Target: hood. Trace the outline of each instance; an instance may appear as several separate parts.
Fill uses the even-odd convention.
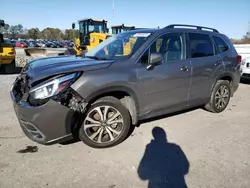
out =
[[[101,69],[106,68],[111,65],[114,61],[115,60],[97,60],[83,57],[69,56],[54,56],[56,57],[51,57],[41,58],[33,60],[26,64],[21,74],[27,76],[29,81],[29,85],[37,81],[54,75],[78,71],[85,71]]]

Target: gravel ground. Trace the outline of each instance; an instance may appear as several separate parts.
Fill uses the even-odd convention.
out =
[[[57,188],[86,188],[135,188],[156,187],[156,181],[162,183],[157,187],[171,187],[170,183],[178,183],[178,188],[185,184],[189,187],[196,188],[250,188],[250,112],[250,84],[242,84],[226,110],[220,114],[213,114],[200,109],[144,123],[125,141],[121,144],[113,148],[100,150],[90,148],[80,142],[68,145],[59,145],[45,146],[34,143],[24,136],[14,114],[9,95],[10,86],[16,75],[0,75],[0,102],[1,106],[0,111],[1,116],[0,127],[0,188],[42,188],[46,187]],[[165,131],[168,140],[160,136],[152,142],[152,131],[154,127],[159,127]],[[157,169],[158,174],[152,174],[149,169]]]

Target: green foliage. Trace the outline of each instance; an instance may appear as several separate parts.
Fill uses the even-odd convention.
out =
[[[64,35],[64,39],[67,40],[74,40],[74,39],[79,37],[79,31],[77,30],[70,29],[66,29]]]
[[[17,38],[34,39],[38,39],[57,40],[74,40],[79,37],[79,30],[75,30],[71,29],[61,30],[58,28],[49,28],[51,27],[46,28],[41,31],[37,28],[25,29],[21,24],[15,25],[10,25],[6,23],[5,22],[5,26],[0,28],[0,33],[4,33],[4,37],[13,38]],[[250,44],[250,28],[249,31],[241,38],[243,39],[231,39],[231,41],[235,44],[246,44],[246,43]]]
[[[40,32],[39,28],[34,28],[28,29],[24,28],[21,24],[15,25],[10,25],[6,23],[5,26],[0,28],[0,33],[4,33],[4,37],[11,38],[18,38],[33,39],[37,39],[56,40],[75,40],[76,37],[79,37],[79,30],[67,29],[63,31],[58,28],[49,28],[51,27],[46,28],[41,31]]]
[[[39,29],[37,28],[33,28],[29,29],[27,34],[25,34],[29,37],[27,38],[38,39],[39,39],[41,35],[41,33]]]
[[[235,44],[250,44],[250,24],[248,30],[246,33],[241,39],[231,39],[232,43]]]

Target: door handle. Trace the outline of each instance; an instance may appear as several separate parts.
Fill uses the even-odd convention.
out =
[[[184,67],[180,67],[182,68],[179,70],[184,71],[186,72],[189,71],[188,67],[186,66],[182,66]]]
[[[217,61],[219,62],[214,63],[214,66],[219,66],[223,63],[221,61]]]

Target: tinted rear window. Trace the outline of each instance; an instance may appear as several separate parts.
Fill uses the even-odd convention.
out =
[[[213,36],[217,49],[218,53],[222,53],[228,50],[229,48],[229,47],[223,39],[219,37]]]
[[[213,56],[214,54],[213,45],[209,35],[204,34],[190,33],[189,36],[190,44],[189,42],[190,48],[190,57],[193,58],[204,57],[209,56]]]

